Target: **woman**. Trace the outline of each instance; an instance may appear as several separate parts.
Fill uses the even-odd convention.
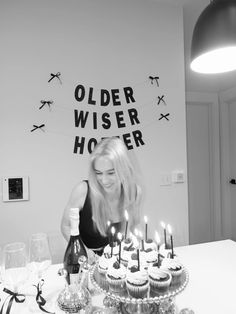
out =
[[[100,255],[107,244],[110,231],[108,227],[108,222],[115,227],[116,232],[124,232],[125,226],[125,210],[127,210],[129,217],[129,228],[132,232],[139,222],[140,214],[141,190],[137,183],[134,169],[128,154],[125,144],[118,138],[113,137],[104,139],[96,145],[91,155],[88,181],[82,181],[73,189],[68,203],[64,211],[61,224],[61,231],[68,242],[70,235],[70,229],[69,210],[74,207],[79,208],[80,216],[79,229],[81,238],[91,254],[91,250]]]

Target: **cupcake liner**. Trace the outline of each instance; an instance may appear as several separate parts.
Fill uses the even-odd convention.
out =
[[[146,283],[146,284],[138,286],[139,285],[134,285],[126,281],[126,285],[127,291],[130,296],[131,297],[138,298],[142,298],[146,297],[148,292],[149,286],[149,282]]]
[[[170,272],[172,276],[172,279],[171,284],[174,285],[179,284],[181,280],[181,276],[183,271],[183,269],[177,271],[171,270],[169,269]]]
[[[174,259],[172,263],[171,260],[169,263],[167,260],[166,264],[162,265],[162,267],[160,268],[167,270],[172,276],[172,278],[171,285],[175,285],[180,283],[182,274],[183,272],[183,268],[177,261],[177,268]]]
[[[105,275],[107,271],[107,267],[106,269],[102,268],[99,266],[98,267],[98,271],[101,275]]]
[[[108,291],[109,289],[109,285],[107,281],[106,276],[107,275],[103,274],[100,273],[99,279],[99,283],[102,288],[103,289],[104,289]]]
[[[106,279],[108,283],[110,291],[115,292],[115,293],[123,291],[125,287],[125,278],[115,279],[113,279],[107,275],[106,274]]]
[[[168,280],[162,281],[157,280],[153,279],[150,276],[149,278],[150,286],[153,291],[162,292],[163,292],[167,291],[171,283],[171,279],[172,279],[170,275],[170,278]]]

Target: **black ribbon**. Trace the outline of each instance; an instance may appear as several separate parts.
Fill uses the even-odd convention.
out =
[[[168,122],[169,120],[168,116],[171,115],[169,113],[165,114],[162,114],[161,112],[159,120],[162,120],[164,117]]]
[[[161,101],[166,105],[166,103],[164,99],[164,95],[160,96],[158,96],[158,104],[156,105],[159,105]]]
[[[149,76],[150,81],[151,79],[151,83],[152,85],[154,80],[155,80],[157,85],[158,87],[159,85],[159,81],[158,83],[159,77],[158,76],[152,77],[154,76]]]
[[[5,304],[9,298],[7,309],[6,312],[6,314],[9,314],[14,300],[17,303],[23,303],[25,300],[25,295],[14,292],[6,288],[4,288],[3,291],[9,294],[9,297],[6,298],[1,308],[0,314],[3,314],[3,311]]]
[[[41,109],[47,104],[50,109],[50,105],[54,103],[53,102],[52,100],[48,101],[42,100],[40,101],[42,105],[38,108]]]
[[[42,293],[42,287],[44,283],[44,279],[41,279],[37,285],[32,285],[35,286],[37,290],[36,301],[39,307],[43,312],[48,313],[55,314],[55,313],[47,311],[47,310],[42,307],[46,304],[46,300],[43,298]]]
[[[45,125],[46,124],[42,124],[38,126],[37,125],[33,125],[34,128],[30,131],[32,132],[38,129],[41,129],[39,130],[44,131],[43,128]]]
[[[58,72],[55,74],[51,73],[50,76],[51,74],[51,78],[47,81],[50,82],[55,78],[57,78],[60,82],[62,84],[60,77],[61,73],[59,72]]]

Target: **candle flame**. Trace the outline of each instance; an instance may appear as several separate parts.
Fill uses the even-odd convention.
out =
[[[108,219],[107,224],[108,228],[111,224],[111,223]]]
[[[168,223],[167,227],[169,234],[172,234],[172,229],[170,225]]]
[[[135,227],[134,232],[135,236],[138,237],[139,233],[138,229],[136,228]]]
[[[147,216],[144,216],[144,221],[146,225],[148,221],[148,220]]]
[[[138,234],[141,240],[143,238],[143,234],[140,230],[138,233]]]
[[[160,223],[163,229],[167,228],[166,227],[165,223],[162,221],[160,222],[162,223]]]
[[[127,210],[126,209],[124,213],[126,221],[128,221],[129,217]]]
[[[139,242],[136,236],[132,235],[132,238],[133,244],[135,248],[139,246]]]
[[[112,225],[111,230],[112,235],[116,234],[115,233],[115,227],[113,226]]]
[[[118,232],[117,235],[118,240],[120,240],[121,242],[122,238],[122,233]]]
[[[159,243],[160,245],[160,237],[158,232],[156,230],[155,232],[155,239],[158,245]]]

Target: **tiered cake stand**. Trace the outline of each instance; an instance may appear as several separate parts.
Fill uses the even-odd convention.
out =
[[[97,264],[91,268],[90,273],[90,277],[92,282],[96,289],[104,293],[106,296],[105,298],[107,302],[114,303],[117,307],[118,311],[123,314],[132,314],[136,313],[141,314],[175,314],[175,306],[173,300],[176,295],[183,291],[186,286],[188,282],[189,276],[185,267],[183,271],[180,282],[174,285],[171,285],[168,291],[164,293],[160,293],[156,294],[149,292],[147,297],[142,299],[131,298],[128,294],[125,288],[123,292],[118,294],[109,291],[109,287],[107,282],[104,277],[98,272]]]

